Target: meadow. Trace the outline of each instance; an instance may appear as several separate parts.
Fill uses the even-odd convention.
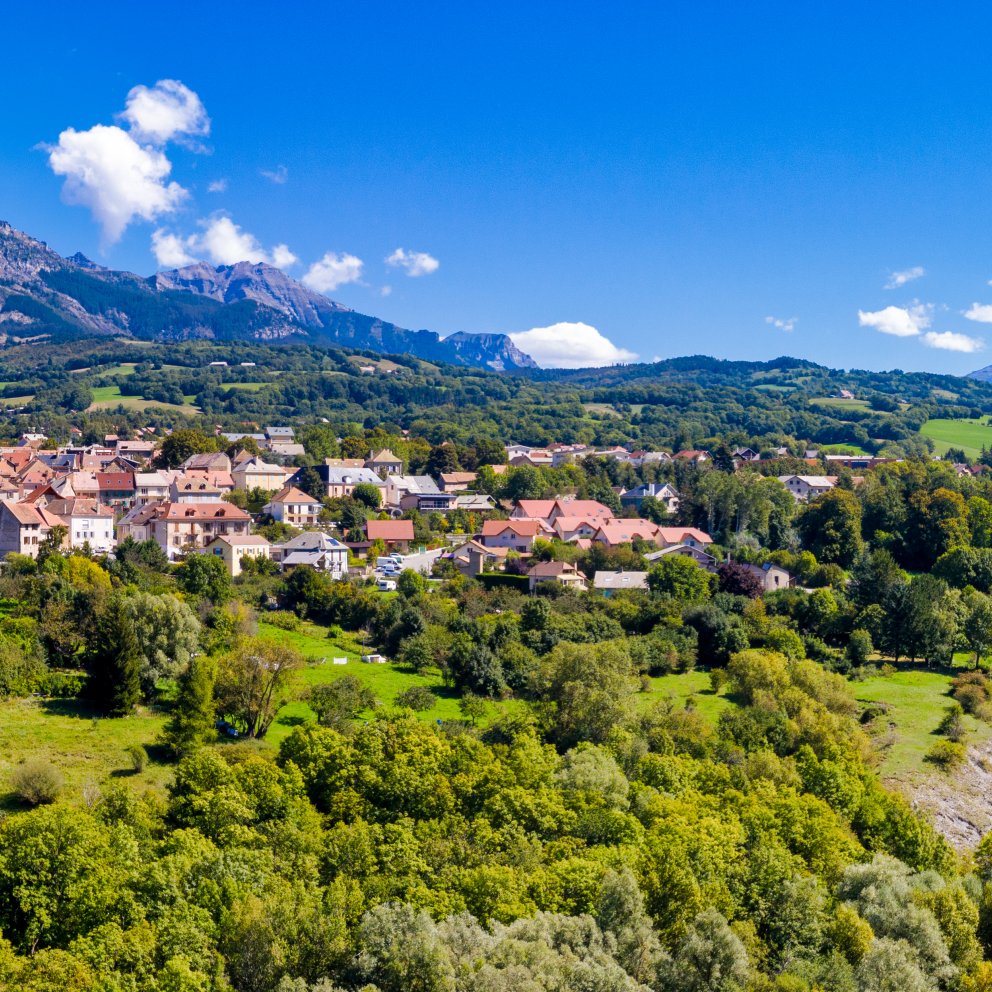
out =
[[[920,433],[934,441],[936,454],[944,454],[950,448],[960,448],[968,457],[977,458],[981,453],[982,448],[992,446],[992,427],[988,422],[988,417],[979,420],[963,419],[938,419],[928,420],[920,429]]]

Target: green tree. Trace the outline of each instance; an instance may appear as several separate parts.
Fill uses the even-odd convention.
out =
[[[712,576],[688,555],[670,554],[662,557],[658,563],[651,568],[648,577],[648,585],[652,592],[672,598],[684,604],[703,602],[710,597],[714,581]]]
[[[221,604],[229,598],[231,591],[231,580],[225,564],[220,557],[208,554],[190,553],[177,568],[176,577],[179,586],[188,595],[205,598],[216,604]]]
[[[108,601],[97,621],[94,635],[86,649],[86,666],[88,671],[87,694],[96,707],[112,716],[124,716],[131,712],[141,697],[141,683],[142,655],[126,597],[116,593]]]
[[[258,638],[245,638],[237,648],[222,658],[219,665],[215,691],[218,711],[224,715],[248,737],[263,738],[280,707],[292,697],[295,688],[297,672],[303,668],[303,658],[294,650],[284,645]]]
[[[302,491],[307,494],[316,499],[322,499],[326,496],[327,489],[318,472],[313,466],[306,466],[297,473],[295,485]]]
[[[176,703],[164,733],[164,742],[177,756],[184,756],[209,740],[215,733],[214,687],[216,675],[216,662],[207,655],[198,655],[191,658],[179,679]]]
[[[856,496],[847,490],[834,489],[814,499],[801,510],[797,520],[797,528],[804,546],[813,553],[820,562],[834,563],[846,568],[854,562],[863,545],[861,534],[861,506]]]
[[[373,709],[378,705],[373,691],[353,675],[345,675],[328,684],[318,686],[311,690],[309,701],[311,707],[317,715],[320,724],[342,732],[349,729],[360,712]]]
[[[163,679],[174,679],[185,669],[198,646],[201,632],[201,624],[188,605],[171,595],[157,595],[138,593],[128,599],[127,604],[131,615],[143,658],[141,673],[142,688],[146,699],[154,694],[158,682]]]
[[[370,510],[378,510],[381,504],[382,492],[381,488],[371,483],[360,483],[354,486],[351,494],[352,498],[362,504]]]
[[[188,428],[181,428],[174,431],[165,438],[159,451],[158,460],[161,465],[166,468],[174,468],[180,465],[195,454],[217,451],[217,444],[216,439],[205,434],[200,430]]]

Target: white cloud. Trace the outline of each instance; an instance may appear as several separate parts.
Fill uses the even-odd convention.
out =
[[[404,269],[407,275],[411,277],[418,277],[434,273],[440,266],[439,260],[425,252],[412,251],[408,252],[400,247],[385,259],[386,264]]]
[[[60,134],[58,144],[48,149],[50,166],[56,175],[64,176],[63,198],[68,204],[88,207],[102,228],[105,241],[115,243],[130,223],[136,218],[148,221],[175,211],[188,194],[177,182],[166,182],[172,165],[160,150],[138,144],[130,134],[116,126],[97,125],[81,133],[69,127]]]
[[[273,183],[279,185],[285,184],[288,180],[288,168],[284,165],[280,165],[274,170],[262,170],[261,175]]]
[[[298,263],[299,259],[284,243],[277,244],[270,252],[265,249],[254,235],[244,230],[226,215],[217,215],[200,222],[203,232],[185,237],[158,228],[152,235],[152,250],[160,267],[169,268],[180,267],[205,258],[217,265],[232,265],[238,262],[267,263],[282,269],[288,268]]]
[[[973,353],[984,349],[984,341],[964,334],[949,331],[947,332],[927,332],[922,336],[923,343],[929,347],[944,350],[966,353]]]
[[[565,368],[599,367],[638,360],[637,354],[616,346],[595,327],[581,322],[560,322],[546,327],[539,327],[509,335],[514,344],[529,355],[542,367]]]
[[[764,319],[766,323],[780,330],[787,332],[793,331],[795,326],[798,322],[798,318],[794,317],[785,319],[768,316]]]
[[[272,249],[271,256],[271,262],[276,268],[285,269],[291,267],[299,262],[299,258],[284,244],[278,244]]]
[[[885,285],[884,289],[894,289],[899,288],[910,282],[922,277],[926,274],[925,269],[921,266],[915,266],[905,270],[891,272],[890,276]]]
[[[392,291],[392,287],[389,285],[383,285],[380,290],[380,296],[387,297],[391,295]]]
[[[918,336],[922,330],[930,326],[932,307],[928,305],[914,304],[908,308],[889,306],[874,312],[858,311],[859,325],[863,327],[872,327],[882,333],[900,337]]]
[[[328,252],[318,261],[313,263],[302,278],[303,283],[313,290],[323,293],[331,292],[343,285],[356,282],[362,277],[363,261],[352,254]]]
[[[165,79],[157,82],[151,87],[140,85],[131,89],[127,96],[125,111],[119,116],[130,125],[131,132],[140,140],[160,145],[181,135],[202,136],[209,134],[210,120],[198,95],[178,80]]]
[[[228,181],[225,177],[220,179],[210,182],[207,188],[208,193],[221,193],[226,192],[228,185]]]
[[[189,252],[196,246],[190,243],[196,239],[184,238],[160,228],[154,231],[152,235],[152,251],[160,268],[168,269],[179,268],[193,263],[199,260]]]
[[[992,323],[992,305],[986,304],[980,304],[976,302],[966,311],[962,314],[968,319],[976,322],[985,323]]]

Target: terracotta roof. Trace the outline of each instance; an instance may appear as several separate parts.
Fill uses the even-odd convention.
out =
[[[295,487],[287,486],[272,497],[269,503],[283,502],[284,503],[303,503],[315,505],[321,505],[321,501],[315,498]]]
[[[677,527],[658,527],[658,534],[665,542],[671,544],[682,543],[687,535],[691,537],[700,544],[712,544],[712,538],[706,533],[697,528],[687,527],[683,528]]]
[[[633,519],[631,520],[614,520],[601,524],[596,536],[612,545],[631,542],[637,539],[648,540],[655,540],[658,536],[661,528],[649,521]]]
[[[578,571],[575,565],[567,562],[552,561],[550,562],[539,562],[531,567],[528,574],[537,577],[556,577],[565,574],[577,574]]]
[[[101,504],[96,500],[90,497],[76,497],[69,499],[54,499],[45,506],[49,513],[59,516],[114,517],[113,508]]]
[[[100,491],[121,491],[134,489],[134,478],[132,473],[96,473],[96,481]]]
[[[237,521],[247,521],[251,519],[249,514],[233,504],[217,500],[194,503],[166,503],[162,516],[168,521],[223,519]]]
[[[547,531],[540,519],[511,519],[509,520],[493,520],[485,521],[481,532],[483,536],[496,536],[509,529],[520,536],[536,536]]]
[[[387,540],[410,541],[414,540],[414,531],[413,520],[367,520],[366,525],[366,535],[371,542],[377,539]]]

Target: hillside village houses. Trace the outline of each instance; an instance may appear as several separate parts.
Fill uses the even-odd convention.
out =
[[[407,554],[415,544],[414,510],[424,518],[457,510],[469,511],[474,532],[446,534],[451,550],[442,556],[461,574],[473,576],[504,568],[517,557],[525,559],[514,566],[533,591],[544,582],[585,589],[585,579],[572,567],[559,562],[537,562],[526,568],[537,541],[562,541],[587,549],[599,544],[612,548],[635,543],[650,564],[672,554],[687,556],[713,572],[719,565],[710,536],[697,528],[660,524],[639,515],[645,498],[653,497],[673,516],[679,510],[679,494],[672,482],[647,482],[615,490],[621,509],[617,513],[601,501],[570,496],[499,503],[489,494],[477,492],[478,472],[454,471],[433,476],[404,474],[404,461],[388,448],[372,449],[365,458],[326,459],[315,466],[323,498],[348,497],[360,483],[377,487],[384,519],[368,519],[361,534],[332,536],[322,519],[323,501],[300,488],[302,468],[285,462],[299,454],[293,428],[270,426],[247,434],[218,432],[235,443],[251,437],[258,449],[194,454],[175,469],[158,468],[152,460],[157,442],[149,430],[133,442],[109,434],[101,444],[45,449],[43,435],[26,435],[18,446],[0,448],[0,556],[12,552],[33,556],[54,526],[66,527],[65,546],[107,554],[124,538],[156,541],[172,562],[194,552],[218,556],[232,575],[240,574],[244,558],[270,558],[284,570],[306,565],[338,578],[349,575],[349,561],[380,543],[390,553]],[[702,464],[711,457],[706,451],[654,452],[555,443],[542,448],[512,444],[506,448],[506,465],[561,465],[591,457],[610,459],[636,467],[679,460]],[[780,481],[798,502],[814,499],[836,486],[837,475],[779,475]],[[591,585],[608,597],[623,589],[643,587],[645,572],[603,573]],[[257,523],[272,520],[304,532],[274,545],[254,531]],[[782,568],[750,565],[767,591],[788,586],[791,577]],[[268,498],[254,515],[231,500],[233,493],[263,492]],[[739,468],[754,461],[754,449],[739,448],[734,459]],[[858,468],[860,456],[840,456],[829,464]]]

